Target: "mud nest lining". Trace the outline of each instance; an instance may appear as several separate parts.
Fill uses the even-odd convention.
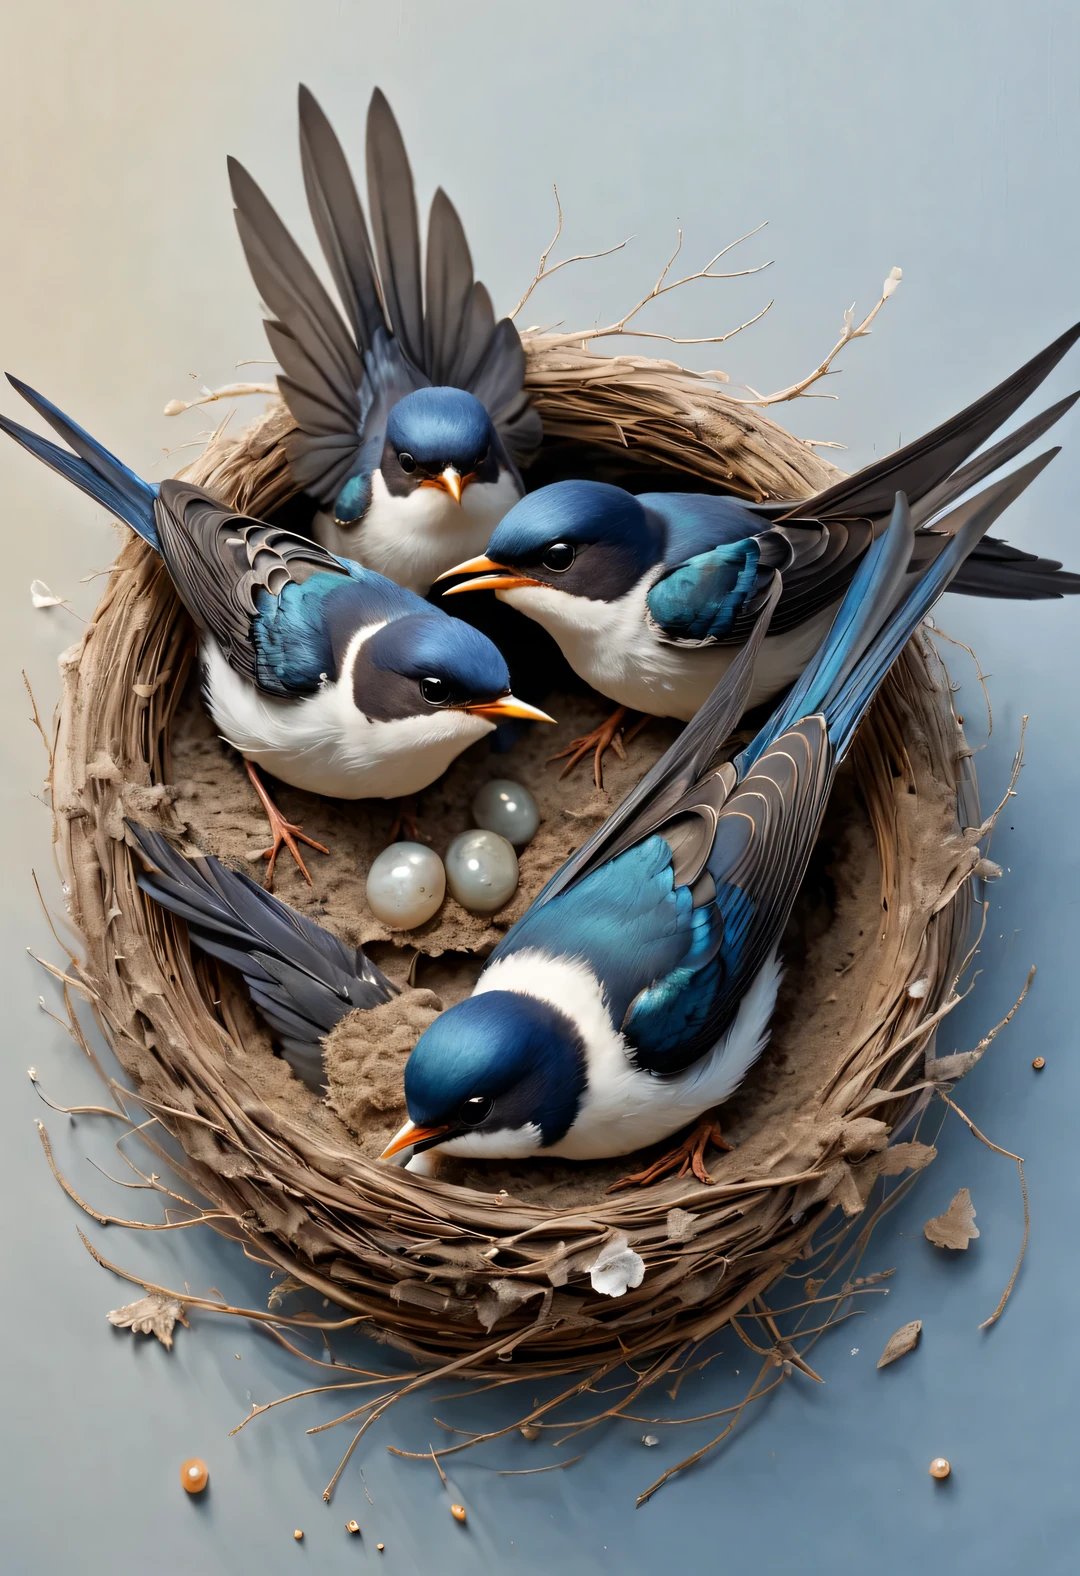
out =
[[[536,730],[505,756],[476,745],[423,798],[423,823],[440,851],[466,824],[474,790],[493,775],[521,779],[538,798],[543,825],[522,858],[519,893],[493,921],[475,919],[452,902],[420,930],[393,937],[363,904],[365,870],[387,839],[390,815],[382,804],[345,804],[281,789],[281,808],[333,851],[313,865],[314,889],[280,863],[277,894],[352,943],[363,944],[404,989],[390,1004],[343,1020],[327,1041],[328,1099],[317,1099],[276,1056],[235,975],[190,952],[185,927],[140,893],[126,816],[253,871],[266,831],[239,761],[216,737],[190,677],[194,638],[158,557],[130,538],[81,645],[66,654],[53,775],[55,828],[73,919],[86,943],[80,971],[111,1042],[141,1101],[183,1147],[187,1179],[256,1257],[369,1321],[374,1334],[422,1360],[487,1372],[539,1377],[682,1347],[719,1329],[801,1254],[830,1210],[859,1214],[878,1175],[900,1169],[888,1136],[908,1105],[961,957],[981,829],[971,765],[945,673],[927,635],[916,635],[888,678],[842,774],[784,945],[786,972],[769,1048],[723,1116],[734,1151],[712,1162],[713,1186],[681,1179],[609,1196],[605,1190],[637,1157],[586,1165],[451,1162],[432,1180],[389,1167],[373,1158],[403,1118],[401,1076],[407,1052],[437,1010],[467,994],[485,955],[571,850],[582,842],[672,740],[675,724],[654,723],[606,769],[606,792],[593,791],[583,773],[561,782],[543,759],[610,709],[594,694],[551,697],[559,730]],[[643,465],[681,471],[675,484],[724,486],[749,497],[807,495],[837,474],[782,430],[667,364],[550,352],[531,340],[528,377],[550,434],[610,448],[614,464],[631,445]],[[243,511],[267,513],[288,497],[281,443],[290,421],[278,405],[238,439],[217,438],[188,474]],[[635,1253],[645,1266],[640,1284],[615,1297],[593,1287],[596,1260]]]

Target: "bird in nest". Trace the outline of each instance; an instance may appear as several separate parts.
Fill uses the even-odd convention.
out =
[[[490,956],[470,997],[444,1011],[418,1040],[404,1071],[408,1120],[383,1153],[417,1171],[431,1167],[428,1151],[484,1158],[562,1157],[585,1160],[629,1154],[692,1127],[686,1138],[631,1182],[649,1183],[672,1169],[710,1181],[704,1158],[709,1142],[722,1144],[715,1107],[733,1093],[767,1042],[781,971],[778,946],[813,849],[836,772],[889,667],[934,602],[970,561],[990,526],[1058,451],[1052,450],[952,510],[943,549],[928,566],[912,569],[916,531],[907,501],[898,494],[889,525],[862,557],[820,650],[759,734],[728,764],[722,749],[751,692],[756,661],[783,594],[775,573],[749,638],[699,713],[601,828],[566,862]],[[321,1088],[321,1038],[352,1009],[388,999],[392,986],[372,987],[370,962],[211,858],[185,861],[157,834],[136,830],[149,869],[139,880],[145,891],[185,920],[196,944],[242,969],[253,997],[302,1077]]]
[[[419,222],[411,170],[397,123],[382,92],[374,91],[367,116],[367,182],[370,229],[341,145],[313,95],[301,86],[299,104],[301,162],[312,220],[348,322],[259,187],[237,160],[228,161],[240,237],[255,284],[271,316],[265,328],[282,371],[277,384],[297,427],[285,441],[292,480],[319,505],[311,530],[323,545],[423,595],[440,572],[485,545],[497,523],[524,493],[518,467],[540,444],[542,426],[523,389],[525,356],[516,328],[508,318],[496,322],[489,294],[475,277],[460,217],[441,187],[432,200],[422,274]]]
[[[2,416],[0,428],[122,520],[161,555],[179,599],[198,628],[203,697],[219,733],[240,755],[271,824],[268,885],[279,850],[285,845],[310,884],[297,842],[329,852],[282,816],[259,779],[258,766],[293,787],[342,799],[407,799],[436,779],[462,751],[509,719],[554,720],[510,694],[507,664],[490,639],[388,579],[291,532],[237,514],[202,489],[179,479],[153,485],[141,479],[43,397],[12,377],[13,386],[70,446],[67,450]]]
[[[915,529],[912,567],[928,565],[949,543],[941,511],[1036,440],[1074,404],[1077,394],[1062,400],[968,463],[963,463],[1022,405],[1080,336],[1078,324],[988,394],[929,433],[807,500],[752,504],[727,496],[667,493],[633,495],[619,487],[589,480],[563,480],[529,494],[502,519],[482,556],[458,565],[439,578],[469,577],[446,588],[446,596],[487,589],[551,633],[574,671],[618,707],[610,719],[553,759],[571,756],[566,771],[593,749],[596,786],[600,787],[602,753],[619,738],[629,711],[688,720],[696,713],[748,638],[777,571],[783,588],[748,693],[748,707],[769,701],[799,676],[828,629],[843,595],[870,547],[886,527],[896,490],[908,495]],[[1063,572],[1060,564],[987,537],[958,570],[951,589],[973,595],[1014,599],[1053,599],[1080,591],[1080,576]]]
[[[781,973],[779,944],[814,846],[838,767],[890,666],[925,615],[977,550],[989,526],[1058,452],[1051,450],[957,507],[941,524],[945,542],[928,565],[918,565],[913,511],[898,492],[889,524],[862,556],[819,651],[752,741],[728,763],[719,755],[750,694],[761,646],[784,597],[781,576],[774,572],[750,637],[696,717],[606,823],[572,856],[492,952],[469,998],[445,1010],[420,1037],[404,1068],[408,1120],[383,1153],[423,1161],[425,1151],[486,1158],[561,1157],[578,1160],[624,1155],[666,1140],[689,1123],[699,1122],[688,1139],[634,1181],[650,1181],[668,1169],[690,1166],[707,1181],[701,1154],[719,1136],[714,1108],[734,1092],[766,1044]]]

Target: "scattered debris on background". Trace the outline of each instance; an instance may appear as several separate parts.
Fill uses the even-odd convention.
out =
[[[462,1505],[454,1503],[450,1508],[452,1517],[460,1523],[464,1524],[467,1519],[465,1508]]]
[[[107,1315],[109,1322],[117,1328],[130,1328],[134,1333],[153,1334],[168,1350],[172,1347],[174,1325],[179,1322],[188,1328],[182,1301],[157,1292],[153,1292],[132,1303],[111,1311]]]
[[[926,1222],[924,1229],[925,1236],[934,1246],[956,1250],[966,1250],[970,1241],[981,1235],[974,1223],[975,1215],[969,1190],[963,1187],[957,1192],[945,1213]]]
[[[914,1320],[900,1327],[889,1339],[876,1366],[880,1369],[890,1364],[914,1349],[918,1343],[922,1329],[922,1320]]]
[[[1045,1066],[1045,1058],[1041,1056],[1038,1056],[1033,1059],[1032,1066],[1034,1070],[1041,1071]]]
[[[199,1458],[190,1458],[182,1463],[180,1471],[181,1482],[185,1491],[190,1494],[200,1494],[208,1484],[208,1469],[204,1461]]]
[[[52,593],[49,587],[40,579],[36,579],[31,582],[30,590],[32,604],[35,609],[44,609],[56,606],[66,606],[64,599]]]

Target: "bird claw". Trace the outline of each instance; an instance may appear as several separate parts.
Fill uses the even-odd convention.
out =
[[[416,797],[409,794],[398,800],[395,807],[395,817],[389,833],[389,843],[394,844],[403,832],[407,841],[426,842],[421,833],[418,820],[418,807]]]
[[[263,851],[262,856],[268,863],[264,884],[265,889],[271,890],[276,861],[281,848],[286,847],[292,855],[307,884],[314,885],[299,850],[298,841],[325,854],[330,854],[329,849],[303,832],[300,826],[287,820],[271,799],[251,762],[245,761],[246,769],[262,805],[268,820],[273,841],[271,847]]]
[[[597,789],[603,789],[602,759],[608,748],[612,748],[620,759],[625,762],[627,757],[624,745],[635,737],[650,719],[647,714],[642,716],[629,731],[623,731],[628,708],[619,706],[607,720],[588,733],[573,740],[564,750],[549,757],[547,764],[570,757],[560,775],[560,780],[566,777],[590,750],[594,751],[594,781]]]
[[[648,1186],[674,1170],[678,1179],[691,1172],[697,1181],[710,1186],[714,1180],[704,1165],[704,1153],[709,1144],[728,1152],[734,1147],[723,1139],[719,1120],[711,1113],[707,1113],[698,1122],[685,1139],[641,1172],[630,1174],[618,1180],[606,1190],[610,1193],[632,1186]]]

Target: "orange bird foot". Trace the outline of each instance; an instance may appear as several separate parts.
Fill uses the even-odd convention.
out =
[[[646,713],[627,731],[623,730],[628,708],[619,706],[608,719],[585,735],[573,740],[564,750],[548,758],[548,763],[570,757],[560,775],[560,779],[566,777],[590,750],[594,751],[594,779],[597,789],[603,789],[602,758],[611,747],[623,762],[627,759],[624,744],[630,742],[651,719]]]
[[[395,804],[395,817],[389,835],[389,843],[394,844],[402,834],[407,841],[426,842],[420,831],[418,819],[418,803],[415,795],[407,795],[397,800]]]
[[[271,847],[263,852],[262,857],[269,862],[263,887],[271,891],[277,856],[283,846],[289,850],[308,884],[314,885],[297,845],[298,840],[325,854],[329,854],[330,850],[304,833],[300,826],[287,821],[270,797],[253,764],[245,759],[246,770],[267,816],[273,841]]]
[[[621,1178],[606,1190],[610,1193],[631,1186],[647,1186],[673,1171],[678,1179],[691,1172],[698,1181],[707,1185],[714,1181],[704,1165],[704,1153],[710,1143],[718,1149],[729,1151],[734,1147],[723,1139],[719,1121],[714,1112],[708,1112],[701,1118],[685,1139],[644,1170]]]

